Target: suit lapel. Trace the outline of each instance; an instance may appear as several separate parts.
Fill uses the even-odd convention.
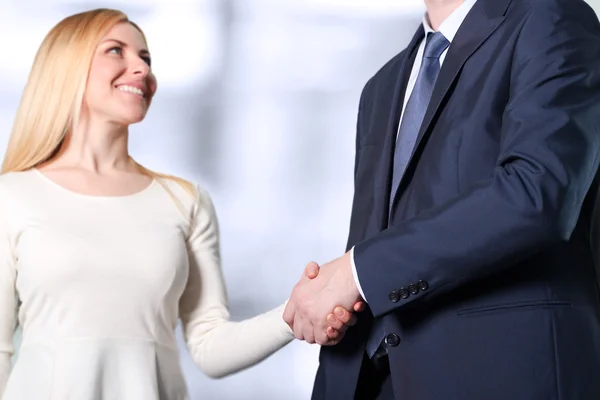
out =
[[[385,229],[388,223],[389,209],[389,196],[391,188],[391,182],[393,163],[393,157],[395,146],[395,141],[401,112],[406,90],[407,83],[409,79],[418,46],[424,36],[424,32],[422,24],[413,37],[407,48],[406,54],[389,73],[389,76],[382,79],[383,82],[394,82],[393,86],[384,86],[386,93],[382,96],[390,101],[383,101],[381,106],[386,108],[382,113],[389,116],[385,128],[385,136],[383,144],[382,155],[378,161],[377,178],[374,184],[374,197],[375,213],[377,220],[379,230]]]
[[[465,63],[471,56],[483,43],[501,24],[505,18],[505,13],[511,0],[479,0],[468,14],[453,40],[445,59],[433,90],[431,99],[425,114],[409,164],[400,184],[394,200],[397,204],[413,170],[415,162],[421,149],[426,141],[427,136],[431,131],[431,125],[440,108],[443,101],[450,93],[450,89],[458,77],[460,71]]]

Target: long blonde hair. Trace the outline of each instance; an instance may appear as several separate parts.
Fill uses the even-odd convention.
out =
[[[78,123],[89,71],[96,48],[104,36],[117,24],[126,22],[132,25],[146,38],[142,30],[121,11],[102,8],[71,15],[55,25],[45,37],[35,57],[31,71],[18,108],[0,173],[12,172],[29,170],[52,159],[58,151],[66,136]],[[164,186],[172,196],[172,192],[161,180],[168,179],[176,182],[192,195],[196,196],[196,189],[192,183],[181,178],[152,171],[144,167],[132,159],[140,172],[155,179]]]

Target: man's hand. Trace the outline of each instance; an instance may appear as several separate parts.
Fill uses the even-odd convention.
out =
[[[361,311],[364,306],[352,275],[349,252],[345,255],[323,266],[318,272],[318,277],[308,278],[308,274],[314,275],[315,264],[311,263],[306,267],[307,272],[294,288],[284,314],[284,319],[294,332],[296,338],[323,345],[331,345],[336,344],[342,339],[346,329],[356,322],[355,316],[347,310]]]
[[[348,327],[353,326],[356,322],[356,315],[343,307],[337,306],[327,317],[327,321],[329,325],[327,328],[327,336],[334,342],[337,338],[337,342],[342,339]],[[306,265],[301,281],[305,277],[312,279],[316,278],[318,276],[320,268],[318,264],[314,262],[311,262]],[[362,301],[357,301],[353,307],[354,312],[362,312],[365,308],[365,303]]]

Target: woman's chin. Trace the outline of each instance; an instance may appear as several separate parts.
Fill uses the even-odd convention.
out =
[[[138,113],[128,113],[128,115],[121,115],[119,119],[119,121],[125,125],[131,125],[136,124],[144,120],[145,116],[146,116],[146,112],[140,112]]]

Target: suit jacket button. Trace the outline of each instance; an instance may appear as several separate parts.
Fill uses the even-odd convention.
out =
[[[385,339],[385,343],[389,346],[391,347],[395,347],[399,345],[400,341],[400,338],[395,334],[388,334]]]
[[[428,289],[429,287],[429,285],[427,281],[420,280],[418,283],[418,286],[420,290],[424,291]]]
[[[395,303],[399,301],[400,299],[400,294],[396,291],[394,290],[389,293],[389,299],[393,302]]]
[[[405,288],[400,288],[398,292],[401,298],[403,299],[407,299],[410,295],[409,291]]]
[[[415,284],[410,284],[408,287],[408,289],[412,295],[417,295],[419,292],[419,286]]]

